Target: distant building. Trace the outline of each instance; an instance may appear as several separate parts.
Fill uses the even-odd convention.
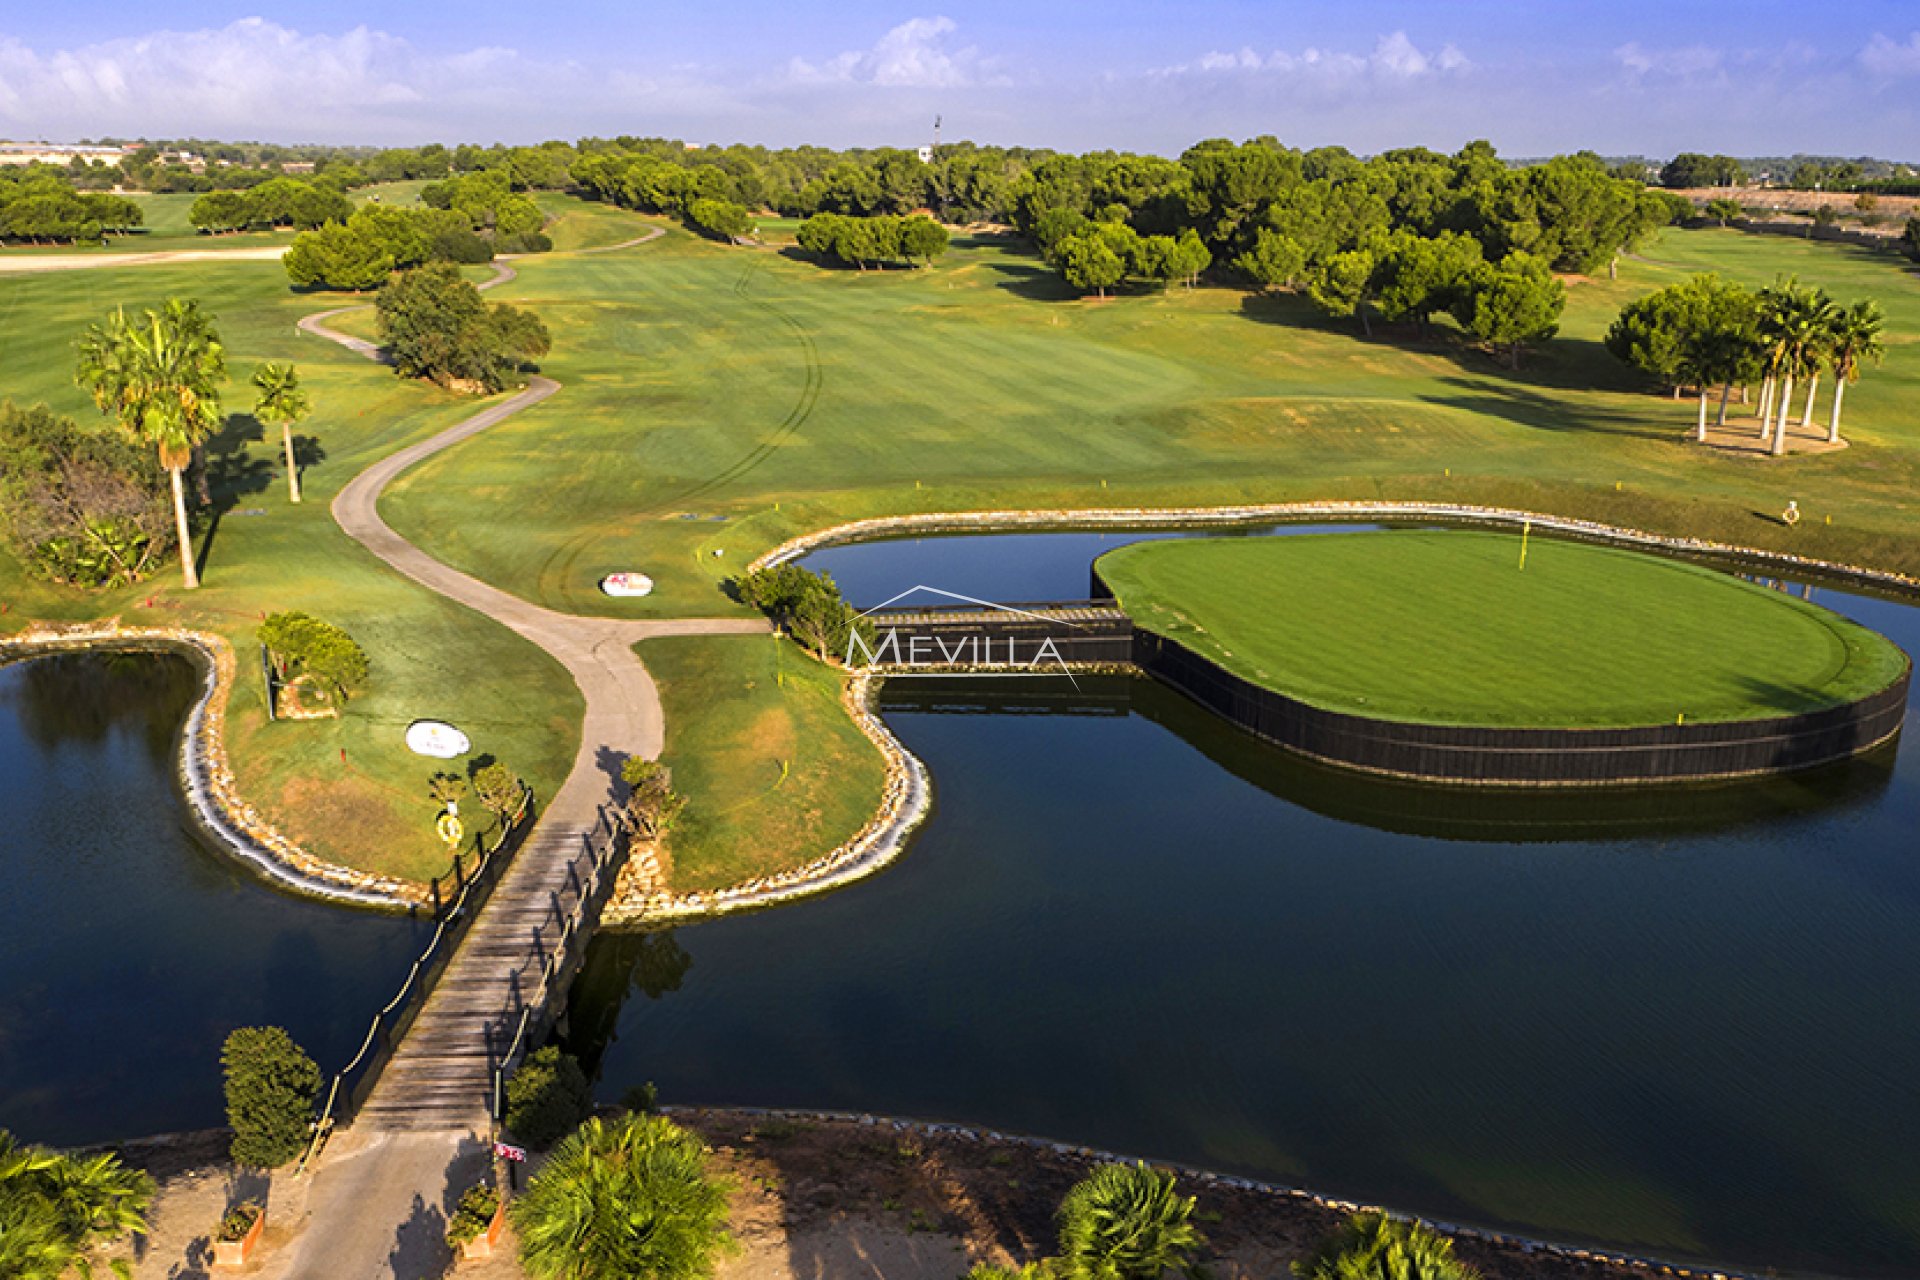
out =
[[[283,174],[294,175],[302,175],[311,174],[315,171],[316,163],[312,161],[287,161],[281,163],[280,169]]]
[[[106,146],[17,142],[0,142],[0,165],[23,166],[36,163],[60,166],[69,165],[76,159],[89,163],[119,164],[127,149],[116,146]]]

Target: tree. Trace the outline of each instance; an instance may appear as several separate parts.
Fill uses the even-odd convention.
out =
[[[1736,158],[1722,155],[1709,156],[1696,153],[1681,153],[1661,169],[1659,178],[1661,185],[1671,188],[1690,188],[1739,185],[1744,179],[1744,168]]]
[[[520,1263],[534,1280],[702,1280],[711,1275],[719,1253],[733,1246],[726,1225],[728,1187],[707,1171],[707,1152],[698,1138],[661,1116],[629,1115],[610,1122],[591,1118],[561,1144],[510,1209],[520,1240]]]
[[[175,298],[143,313],[140,322],[129,321],[124,311],[117,309],[105,323],[91,325],[80,341],[76,382],[91,393],[96,405],[130,436],[155,449],[171,485],[184,586],[190,590],[198,587],[182,478],[197,449],[223,422],[217,386],[225,380],[224,351],[209,317],[194,302]]]
[[[228,1120],[234,1135],[231,1146],[232,1160],[245,1167],[271,1169],[284,1165],[299,1155],[306,1143],[321,1082],[318,1067],[281,1027],[242,1027],[229,1034],[221,1052]]]
[[[1057,247],[1061,274],[1069,284],[1083,293],[1094,292],[1104,299],[1108,289],[1116,285],[1124,278],[1126,262],[1096,229],[1066,237]]]
[[[544,325],[534,314],[499,303],[489,307],[476,288],[450,264],[431,264],[398,274],[382,286],[375,302],[379,327],[399,376],[428,378],[449,386],[471,386],[494,392],[509,384],[526,364],[550,350],[550,338]]]
[[[473,769],[471,778],[473,789],[483,808],[494,814],[504,828],[518,810],[525,795],[525,785],[508,767],[496,760],[479,766]]]
[[[1704,209],[1706,216],[1717,221],[1721,227],[1725,228],[1733,221],[1744,217],[1745,211],[1738,201],[1730,198],[1720,197],[1707,202]]]
[[[735,243],[745,240],[753,231],[752,214],[743,206],[733,202],[709,198],[694,200],[688,208],[687,217],[689,222],[713,236]]]
[[[1177,1194],[1173,1173],[1138,1164],[1105,1164],[1069,1190],[1059,1207],[1059,1271],[1064,1280],[1159,1280],[1168,1270],[1190,1271],[1194,1252],[1206,1242],[1191,1220],[1195,1199]]]
[[[1758,300],[1742,287],[1706,273],[1627,303],[1608,331],[1605,343],[1611,353],[1673,389],[1676,398],[1683,384],[1696,387],[1701,398],[1698,437],[1705,440],[1707,412],[1706,396],[1710,385],[1722,386],[1719,420],[1723,427],[1732,384],[1750,379],[1759,370]]]
[[[90,588],[136,583],[158,568],[171,546],[173,523],[164,475],[145,448],[118,434],[88,430],[44,407],[24,409],[0,401],[0,534],[29,571],[54,581]]]
[[[1253,247],[1233,260],[1234,268],[1264,289],[1295,288],[1300,283],[1306,264],[1305,249],[1293,237],[1269,227],[1257,228]]]
[[[1817,368],[1816,363],[1827,332],[1832,326],[1835,306],[1824,291],[1809,289],[1790,278],[1762,291],[1756,329],[1762,344],[1769,381],[1778,393],[1777,404],[1770,404],[1765,393],[1762,399],[1763,443],[1769,442],[1773,457],[1786,454],[1786,432],[1796,378]]]
[[[1293,1271],[1300,1280],[1478,1280],[1479,1273],[1454,1256],[1452,1242],[1419,1224],[1391,1220],[1380,1214],[1361,1214],[1354,1217],[1307,1258],[1294,1264]]]
[[[1877,303],[1869,299],[1857,302],[1836,316],[1831,331],[1828,353],[1836,383],[1828,437],[1829,444],[1841,441],[1841,421],[1844,393],[1848,385],[1856,381],[1863,365],[1878,362],[1884,357],[1884,315]]]
[[[1565,304],[1565,290],[1540,258],[1515,250],[1495,265],[1483,266],[1464,291],[1454,313],[1467,331],[1496,352],[1505,348],[1510,366],[1518,369],[1526,343],[1551,337],[1557,330],[1558,320]]]
[[[216,191],[203,194],[196,198],[188,212],[188,223],[201,231],[213,234],[229,233],[245,228],[251,219],[250,205],[244,193],[233,191]]]
[[[507,1079],[505,1095],[505,1126],[516,1136],[533,1147],[545,1148],[565,1137],[593,1113],[591,1087],[576,1058],[563,1052],[552,1044],[530,1055]]]
[[[254,414],[261,422],[280,426],[282,431],[285,461],[291,502],[298,504],[302,500],[292,432],[293,426],[310,412],[309,400],[293,364],[269,362],[256,370],[252,380],[257,392]]]
[[[1902,232],[1901,243],[1910,257],[1920,262],[1920,215],[1909,216]]]
[[[364,683],[370,672],[370,660],[358,644],[341,628],[296,610],[270,614],[256,631],[282,679],[312,678],[333,698],[344,701]]]
[[[1371,338],[1371,327],[1367,312],[1369,292],[1376,266],[1376,259],[1372,253],[1362,249],[1353,249],[1332,254],[1310,272],[1308,279],[1308,296],[1321,310],[1332,316],[1358,316],[1365,333]]]
[[[143,1172],[125,1167],[116,1155],[68,1156],[42,1147],[20,1146],[10,1133],[0,1129],[0,1275],[13,1280],[59,1280],[73,1269],[83,1276],[91,1276],[86,1256],[91,1249],[128,1233],[143,1233],[154,1193],[153,1181]],[[111,1264],[115,1274],[130,1280],[132,1268],[122,1260]]]
[[[630,790],[625,805],[625,812],[632,829],[644,839],[655,839],[668,830],[687,803],[686,798],[673,790],[671,768],[657,761],[634,756],[623,761],[620,777]]]
[[[318,229],[297,235],[281,262],[293,286],[304,288],[318,287],[358,292],[377,287],[389,278],[396,266],[393,257],[374,240],[339,223],[330,223]]]
[[[950,243],[947,229],[930,217],[914,216],[904,220],[901,227],[901,251],[908,260],[917,259],[929,267],[933,260],[945,253]]]

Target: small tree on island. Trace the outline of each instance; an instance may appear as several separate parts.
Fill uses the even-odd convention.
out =
[[[687,803],[686,798],[673,790],[671,769],[660,762],[635,756],[624,761],[621,767],[621,777],[631,790],[625,804],[625,814],[631,830],[645,839],[656,839],[669,829]]]
[[[843,599],[837,585],[829,574],[816,574],[799,565],[790,563],[757,570],[734,580],[733,586],[739,600],[766,613],[801,645],[826,659],[846,661],[856,636],[871,649],[875,633],[871,623]]]
[[[370,661],[364,651],[343,629],[296,610],[271,614],[257,630],[258,639],[266,648],[281,679],[291,682],[308,678],[319,684],[328,696],[343,702],[365,682],[370,672]]]
[[[292,427],[311,412],[310,403],[295,367],[288,363],[267,363],[255,372],[252,381],[258,392],[254,413],[259,421],[281,427],[290,499],[295,505],[302,501]]]
[[[726,1229],[728,1185],[708,1173],[708,1152],[699,1138],[660,1116],[629,1115],[611,1122],[591,1118],[561,1144],[509,1210],[520,1241],[520,1263],[533,1280],[627,1280],[634,1276],[657,1280],[702,1280],[711,1275],[719,1254],[736,1247]]]
[[[271,1169],[286,1164],[300,1154],[307,1141],[321,1081],[319,1068],[279,1026],[238,1028],[228,1036],[221,1052],[228,1122],[234,1134],[230,1154],[236,1163],[249,1168]]]

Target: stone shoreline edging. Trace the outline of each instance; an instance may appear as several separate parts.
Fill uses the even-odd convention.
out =
[[[1405,1222],[1417,1223],[1442,1234],[1501,1247],[1640,1274],[1653,1274],[1695,1280],[1764,1280],[1762,1273],[1676,1263],[1651,1256],[1573,1245],[1451,1222],[1325,1195],[1309,1189],[1226,1174],[1176,1162],[1153,1160],[1050,1139],[960,1124],[824,1110],[738,1106],[719,1107],[668,1105],[659,1109],[670,1118],[744,1116],[799,1122],[835,1123],[972,1142],[999,1143],[1099,1163],[1143,1163],[1168,1170],[1203,1187],[1242,1191],[1274,1198],[1294,1200],[1344,1214],[1374,1213]]]
[[[931,778],[922,762],[904,747],[872,707],[877,677],[857,673],[847,684],[841,700],[850,717],[883,756],[887,769],[879,809],[857,834],[833,850],[800,865],[718,890],[671,893],[648,884],[624,886],[606,906],[602,919],[609,925],[682,922],[761,908],[838,888],[877,872],[900,857],[908,837],[931,809]]]
[[[180,628],[83,627],[54,629],[34,628],[0,640],[0,662],[64,652],[166,650],[187,654],[200,670],[202,687],[182,730],[178,766],[180,783],[199,826],[226,852],[278,887],[313,898],[390,910],[407,910],[432,904],[427,888],[408,881],[362,872],[317,858],[283,835],[241,795],[227,755],[225,740],[226,711],[237,671],[233,650],[222,636]]]
[[[1023,509],[911,514],[866,518],[799,535],[760,555],[748,565],[748,572],[788,562],[816,550],[894,535],[1051,529],[1158,528],[1313,521],[1430,520],[1509,527],[1524,525],[1618,545],[1741,561],[1847,580],[1857,584],[1905,594],[1920,594],[1920,577],[1735,544],[1657,534],[1643,530],[1522,509],[1435,502],[1352,500],[1177,508],[1093,508]]]

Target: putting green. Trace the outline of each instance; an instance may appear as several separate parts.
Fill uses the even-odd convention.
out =
[[[1329,710],[1421,723],[1523,727],[1614,727],[1752,719],[1811,711],[1860,699],[1889,685],[1905,670],[1906,656],[1886,638],[1813,604],[1711,569],[1623,550],[1538,537],[1529,539],[1523,568],[1519,535],[1449,529],[1251,538],[1187,539],[1133,544],[1100,557],[1097,570],[1138,625],[1184,645],[1248,680]]]

